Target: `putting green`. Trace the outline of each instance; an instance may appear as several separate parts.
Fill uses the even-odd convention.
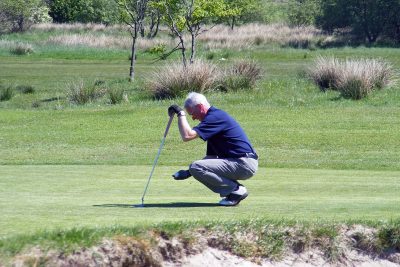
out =
[[[182,167],[173,167],[157,166],[145,200],[146,208],[131,208],[132,204],[139,204],[144,187],[152,166],[99,166],[67,165],[20,166],[1,166],[0,171],[0,237],[21,233],[29,233],[42,229],[59,229],[77,226],[97,226],[124,225],[128,226],[178,220],[222,220],[259,218],[312,221],[317,220],[343,221],[354,220],[387,220],[400,218],[400,171],[313,170],[309,169],[275,169],[261,168],[255,177],[244,182],[250,193],[249,197],[237,207],[229,208],[216,206],[219,197],[192,178],[184,181],[175,181],[169,176]]]

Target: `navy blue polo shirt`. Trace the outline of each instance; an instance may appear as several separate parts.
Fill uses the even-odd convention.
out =
[[[200,124],[193,128],[202,140],[207,141],[207,156],[217,156],[221,158],[237,158],[245,156],[248,153],[255,153],[255,152],[247,136],[241,127],[229,114],[224,111],[214,107],[210,107],[204,119]]]

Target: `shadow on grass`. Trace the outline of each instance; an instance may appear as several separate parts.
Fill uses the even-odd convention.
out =
[[[186,208],[205,207],[215,207],[220,206],[216,203],[205,203],[185,202],[174,202],[172,203],[154,203],[146,204],[145,203],[144,208]],[[94,207],[113,208],[139,208],[142,206],[139,204],[101,204],[99,205],[93,205]]]

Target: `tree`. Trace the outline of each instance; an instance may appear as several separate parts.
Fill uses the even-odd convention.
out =
[[[230,12],[229,16],[227,16],[228,20],[228,22],[232,30],[233,30],[235,25],[244,18],[254,16],[258,11],[259,13],[260,8],[263,4],[261,1],[257,0],[225,0],[225,3]]]
[[[155,38],[158,33],[161,20],[161,12],[157,5],[153,5],[152,6],[151,1],[148,6],[148,13],[147,17],[149,22],[149,31],[147,35],[147,38]]]
[[[48,15],[48,8],[43,0],[2,0],[0,3],[0,32],[19,32],[27,30],[33,23],[47,22],[52,20]]]
[[[54,21],[58,23],[71,23],[75,22],[90,23],[88,22],[95,23],[109,24],[118,23],[119,15],[117,11],[117,5],[115,1],[101,0],[51,0],[49,4],[50,10],[50,14]]]
[[[130,81],[133,82],[135,77],[135,71],[134,71],[136,60],[136,42],[140,31],[143,27],[143,23],[145,18],[148,0],[118,0],[118,4],[122,20],[130,27],[130,33],[132,38],[131,55],[130,71],[129,72]]]
[[[318,16],[320,15],[321,9],[321,0],[290,0],[288,8],[288,17],[290,24],[298,26],[301,25],[314,25]]]
[[[223,0],[215,0],[211,1],[207,0],[162,0],[156,3],[156,4],[162,12],[164,20],[171,30],[174,35],[178,37],[179,41],[178,45],[170,53],[180,49],[181,51],[183,67],[187,66],[186,50],[184,36],[185,32],[189,33],[191,39],[190,42],[191,46],[190,63],[193,63],[196,53],[196,39],[202,32],[206,31],[205,27],[206,23],[214,23],[222,18],[229,16],[231,11],[228,8]]]
[[[322,2],[322,10],[320,18],[317,19],[317,24],[325,30],[332,32],[333,30],[348,27],[352,29],[352,33],[360,39],[365,40],[371,44],[375,43],[379,37],[391,32],[392,38],[395,36],[396,28],[396,23],[398,23],[400,0],[327,0]]]

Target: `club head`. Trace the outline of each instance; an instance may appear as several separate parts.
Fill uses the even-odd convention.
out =
[[[142,204],[132,205],[132,208],[144,208],[145,206],[143,203]]]

